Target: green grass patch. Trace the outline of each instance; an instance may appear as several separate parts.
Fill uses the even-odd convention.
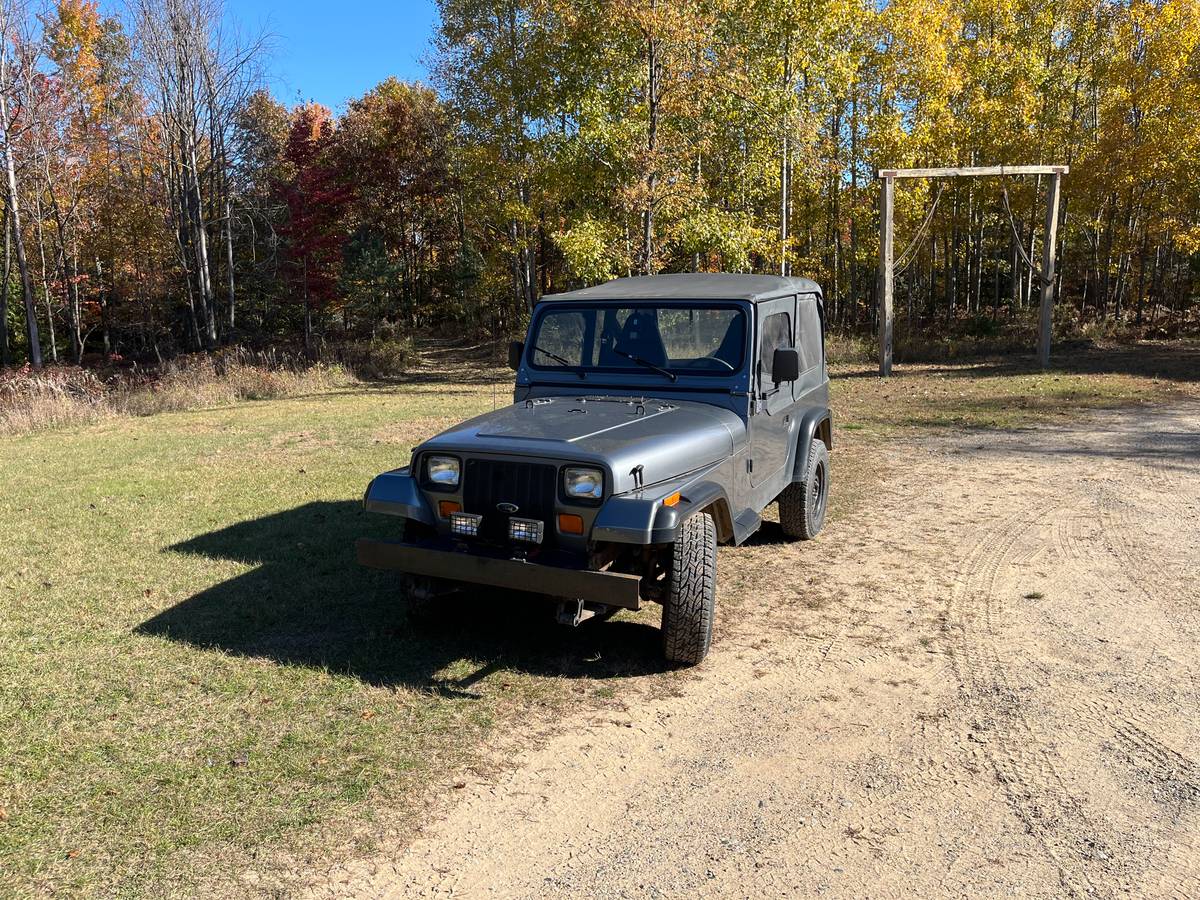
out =
[[[370,841],[373,828],[406,828],[414,790],[468,758],[498,721],[544,715],[571,697],[571,680],[643,674],[660,669],[654,628],[631,621],[571,633],[557,629],[547,605],[486,593],[417,608],[401,602],[392,577],[359,569],[353,558],[355,536],[388,533],[394,523],[361,513],[359,498],[373,474],[406,462],[412,445],[460,418],[492,408],[491,386],[439,386],[417,383],[384,389],[356,388],[319,396],[106,422],[79,430],[1,439],[0,684],[0,893],[149,894],[168,888],[185,893],[244,870],[277,868],[261,851],[278,846],[303,855],[319,844]]]
[[[1013,429],[1077,417],[1082,411],[1176,401],[1200,395],[1200,344],[1148,345],[1132,349],[1058,352],[1050,369],[1042,372],[1031,357],[1013,357],[977,362],[896,366],[890,379],[880,379],[874,366],[840,365],[834,368],[832,392],[836,426],[884,435],[905,428]]]

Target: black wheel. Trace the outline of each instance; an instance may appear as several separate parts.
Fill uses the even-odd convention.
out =
[[[679,536],[672,548],[672,558],[668,589],[663,603],[662,626],[664,654],[669,661],[685,665],[696,665],[705,658],[711,644],[715,599],[716,569],[716,534],[714,520],[706,513],[689,518],[681,527]]]
[[[826,515],[830,482],[828,449],[821,439],[814,439],[810,449],[807,467],[802,481],[791,483],[778,497],[779,520],[784,534],[791,539],[808,540],[814,538],[822,528]]]

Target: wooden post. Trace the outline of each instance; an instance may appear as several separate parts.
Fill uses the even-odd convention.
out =
[[[1052,317],[1056,254],[1056,244],[1061,178],[1063,173],[1061,169],[1056,169],[1048,183],[1045,237],[1043,248],[1042,275],[1039,333],[1039,360],[1042,368],[1049,367],[1052,332]]]
[[[878,322],[879,332],[879,356],[880,376],[885,377],[891,375],[893,348],[893,221],[895,177],[890,173],[882,176],[882,185],[880,209],[880,245],[878,294],[879,298]]]

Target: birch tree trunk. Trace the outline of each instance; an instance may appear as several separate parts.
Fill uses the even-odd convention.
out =
[[[35,210],[38,242],[41,270],[41,283],[49,333],[50,337],[51,357],[54,362],[58,362],[57,351],[57,343],[52,312],[50,295],[48,284],[43,221],[41,202],[40,197],[36,201]]]
[[[1012,235],[1010,239],[1010,269],[1011,275],[1010,279],[1011,297],[1013,310],[1020,309],[1022,296],[1023,272],[1020,268],[1019,252],[1016,235]]]
[[[859,305],[858,289],[859,279],[857,274],[858,252],[857,206],[858,198],[858,146],[857,123],[857,94],[851,100],[850,155],[850,246],[849,297],[854,306],[852,322],[857,323],[857,309]],[[839,307],[839,324],[844,324],[846,320],[845,303]]]
[[[227,326],[231,334],[235,327],[235,279],[234,256],[232,228],[232,205],[227,188],[224,211],[225,211],[225,234],[226,256],[228,301],[227,316]]]
[[[0,287],[0,366],[7,366],[9,362],[8,311],[8,305],[11,265],[11,243],[8,228],[8,210],[7,205],[3,212],[2,223],[5,245],[4,258],[3,281]]]
[[[780,178],[781,182],[780,205],[780,275],[786,277],[789,273],[788,247],[789,231],[789,191],[790,187],[789,146],[787,111],[785,107],[781,124]],[[790,34],[785,36],[783,51],[783,83],[785,92],[790,89],[791,76],[790,55]]]
[[[780,276],[788,276],[788,196],[789,192],[788,167],[788,138],[786,132],[782,137],[781,144],[780,167],[781,188],[780,207]]]
[[[186,174],[190,192],[189,201],[193,236],[192,243],[196,266],[197,286],[200,297],[204,322],[206,346],[209,350],[217,345],[216,320],[208,248],[207,230],[203,214],[203,199],[200,186],[199,168],[194,137],[189,134],[184,134],[188,154]]]
[[[4,134],[4,154],[7,201],[10,213],[9,224],[16,253],[17,264],[21,279],[29,346],[30,364],[36,369],[43,368],[35,301],[29,274],[20,220],[19,194],[11,141],[9,109],[7,93],[8,84],[7,71],[7,27],[0,28],[0,40],[4,41],[0,49],[0,128]]]

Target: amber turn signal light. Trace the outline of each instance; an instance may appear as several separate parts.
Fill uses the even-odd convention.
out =
[[[673,507],[677,505],[681,499],[681,493],[677,491],[664,498],[662,502],[664,506]]]
[[[558,514],[558,527],[560,532],[566,534],[583,535],[584,531],[584,522],[581,516],[573,514]]]
[[[439,515],[443,518],[449,518],[450,515],[461,510],[461,506],[458,502],[442,500],[438,504]]]

